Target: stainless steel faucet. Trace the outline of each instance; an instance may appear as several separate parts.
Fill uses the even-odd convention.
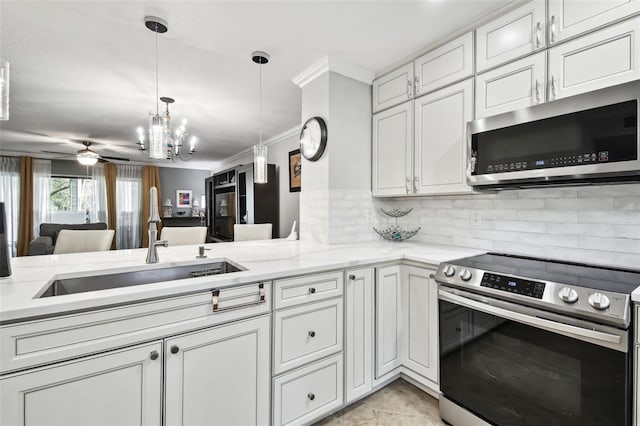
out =
[[[161,245],[168,248],[168,241],[164,240],[157,240],[157,222],[149,220],[149,232],[148,230],[149,238],[149,242],[148,251],[146,259],[146,264],[158,263],[159,259],[157,251],[157,246]]]
[[[157,188],[153,186],[150,190],[150,214],[148,222],[149,226],[148,227],[149,242],[148,251],[146,259],[146,264],[157,263],[159,260],[157,250],[157,246],[160,245],[167,247],[168,245],[168,241],[157,239],[157,223],[160,222],[158,207]]]

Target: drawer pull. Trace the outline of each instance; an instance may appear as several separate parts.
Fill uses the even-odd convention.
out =
[[[313,401],[315,399],[315,395],[314,394],[310,392],[307,396],[309,400]]]
[[[354,281],[356,280],[356,276],[354,275],[349,275],[349,280]]]
[[[309,291],[310,294],[314,294],[316,291],[317,290],[313,287],[310,287],[308,291]]]
[[[150,359],[153,360],[157,360],[159,356],[159,355],[158,351],[155,350],[150,353]]]
[[[170,352],[173,354],[177,354],[179,351],[179,346],[175,345],[172,345],[170,349]]]
[[[219,300],[220,290],[216,289],[212,290],[212,299],[213,311],[218,312],[248,307],[258,305],[265,303],[266,299],[266,294],[264,284],[260,283],[258,286],[258,294],[259,298],[257,301],[244,303],[227,307],[219,307]]]
[[[308,332],[308,335],[312,338],[316,336],[316,332],[312,330]]]
[[[430,279],[434,279],[435,277],[435,275],[434,274],[430,274],[429,277]]]

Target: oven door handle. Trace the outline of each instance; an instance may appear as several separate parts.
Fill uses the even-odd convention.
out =
[[[546,330],[592,342],[599,345],[626,352],[620,335],[587,329],[534,316],[517,312],[494,306],[481,302],[440,289],[439,294],[440,299],[471,309],[478,310],[496,316]]]

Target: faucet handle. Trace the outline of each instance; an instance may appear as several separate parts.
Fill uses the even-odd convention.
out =
[[[156,243],[156,245],[162,245],[164,247],[168,247],[169,245],[168,241],[166,240],[157,240]]]

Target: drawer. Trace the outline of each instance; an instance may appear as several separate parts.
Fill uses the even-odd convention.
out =
[[[278,374],[341,351],[343,347],[343,299],[334,299],[277,312],[274,315],[274,374]]]
[[[275,296],[274,303],[274,308],[279,309],[311,302],[335,297],[343,294],[343,271],[305,276],[289,279],[278,280],[274,281]]]
[[[463,308],[459,308],[442,315],[440,319],[441,336],[441,353],[445,353],[455,348],[472,337],[473,330],[467,325],[472,324],[471,317],[472,313],[470,310]]]
[[[274,403],[273,408],[274,425],[297,425],[306,424],[340,407],[343,403],[343,355],[340,354],[330,358],[305,367],[274,379]]]
[[[214,299],[212,291],[94,311],[37,320],[0,327],[0,373],[7,372],[108,350],[195,329],[270,312],[270,283],[253,283],[253,284],[221,288],[218,295],[218,307],[214,310]]]

